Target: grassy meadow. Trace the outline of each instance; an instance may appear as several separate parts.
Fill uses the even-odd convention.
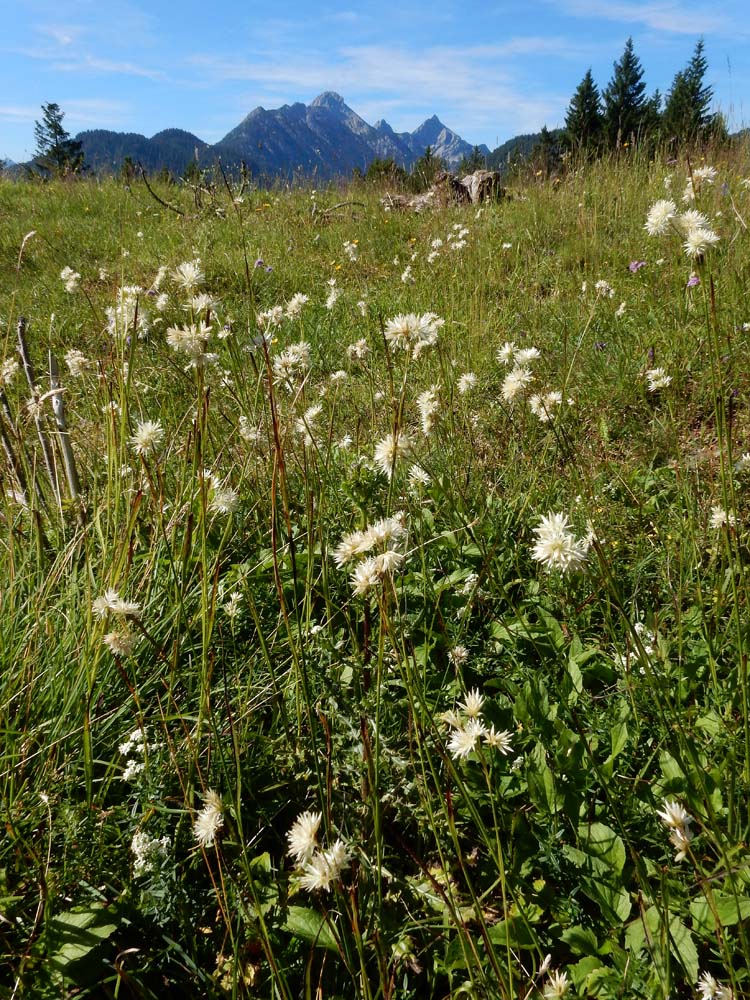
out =
[[[627,154],[555,178],[518,177],[501,203],[442,208],[416,215],[384,211],[373,188],[272,190],[152,186],[162,205],[141,182],[0,183],[1,472],[0,619],[0,997],[173,997],[375,1000],[750,997],[750,494],[750,151],[744,148],[670,162]],[[26,365],[18,352],[18,323],[25,329]]]

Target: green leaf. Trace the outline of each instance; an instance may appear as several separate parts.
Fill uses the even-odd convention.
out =
[[[506,920],[502,920],[488,928],[487,935],[490,941],[495,945],[505,947],[509,945],[514,948],[533,948],[537,943],[537,938],[525,920],[517,916]]]
[[[592,823],[592,824],[580,827],[578,833],[581,847],[594,857],[606,863],[610,870],[619,877],[622,873],[626,858],[626,851],[622,839],[609,827],[601,823]]]
[[[715,936],[717,920],[721,927],[733,926],[742,920],[750,918],[750,899],[743,897],[737,897],[727,894],[713,893],[711,903],[705,898],[696,899],[690,905],[690,913],[692,918],[694,931],[702,935],[710,937]]]
[[[338,952],[338,948],[335,936],[326,918],[316,911],[305,907],[293,905],[288,907],[287,918],[284,926],[293,936],[301,939],[315,946]]]
[[[529,794],[536,806],[545,812],[556,813],[561,806],[562,798],[556,792],[554,776],[546,761],[546,753],[542,743],[537,743],[528,757],[527,779]]]
[[[594,956],[598,951],[598,944],[596,936],[590,928],[584,928],[580,926],[572,926],[563,931],[561,938],[568,946],[574,954]]]
[[[693,982],[697,981],[699,970],[699,962],[697,950],[690,931],[676,916],[669,921],[669,931],[672,946],[670,950],[678,959],[686,973],[689,980]]]
[[[75,978],[75,971],[70,967],[86,958],[88,965],[93,957],[92,953],[105,943],[118,928],[119,924],[117,908],[100,903],[93,903],[86,907],[77,907],[52,917],[47,926],[46,937],[48,964],[54,969]]]

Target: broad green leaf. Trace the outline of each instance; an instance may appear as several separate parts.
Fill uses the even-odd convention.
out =
[[[671,942],[671,951],[679,960],[688,977],[689,981],[693,982],[697,980],[699,972],[699,962],[697,950],[690,931],[676,916],[669,921],[669,930]]]
[[[690,905],[690,912],[693,923],[693,927],[696,932],[705,936],[713,937],[716,931],[717,920],[721,927],[733,926],[740,921],[750,918],[750,899],[743,897],[735,897],[729,894],[713,893],[710,902],[705,898],[696,899]]]
[[[49,922],[46,935],[49,965],[60,972],[68,972],[71,965],[91,956],[92,952],[106,941],[118,929],[117,911],[114,906],[106,906],[102,903],[94,903],[84,908],[78,907],[54,916]]]
[[[568,946],[574,954],[592,956],[597,954],[598,948],[598,944],[596,936],[591,929],[578,926],[572,926],[563,931],[561,938]]]
[[[626,858],[626,851],[622,839],[609,827],[601,823],[593,823],[586,826],[579,827],[579,842],[583,850],[598,859],[605,862],[616,877],[608,881],[619,882],[619,877],[622,873]]]
[[[284,927],[294,936],[306,941],[314,946],[334,951],[338,951],[335,937],[327,921],[319,912],[305,907],[293,905],[288,908],[287,918]]]

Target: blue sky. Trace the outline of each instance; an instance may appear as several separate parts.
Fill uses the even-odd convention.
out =
[[[630,34],[643,65],[648,89],[667,91],[674,75],[689,59],[699,35],[704,37],[716,107],[728,114],[732,128],[750,124],[750,25],[746,0],[688,3],[683,0],[574,0],[482,3],[433,0],[428,4],[405,3],[399,9],[369,0],[307,4],[292,0],[276,6],[230,0],[170,3],[148,0],[0,0],[4,33],[0,37],[0,155],[23,161],[34,154],[33,126],[43,102],[56,101],[66,113],[65,126],[71,134],[87,128],[109,128],[151,135],[167,126],[187,129],[210,143],[221,138],[258,104],[269,108],[296,101],[308,102],[323,90],[337,90],[369,123],[385,117],[396,130],[412,130],[433,113],[471,143],[485,143],[492,148],[516,134],[561,125],[572,93],[590,65],[600,89],[605,86]]]

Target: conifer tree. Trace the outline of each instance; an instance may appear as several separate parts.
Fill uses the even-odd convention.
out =
[[[568,141],[573,147],[585,150],[595,149],[602,142],[604,119],[601,98],[590,67],[570,101],[565,120]]]
[[[713,95],[712,88],[704,86],[704,79],[708,66],[704,53],[704,42],[701,38],[696,45],[692,58],[686,67],[675,75],[668,95],[663,117],[663,131],[668,139],[675,139],[679,142],[691,142],[699,138],[712,124],[713,116],[708,112]]]
[[[645,94],[646,88],[642,66],[634,51],[632,36],[627,41],[621,59],[614,64],[613,76],[603,94],[604,108],[604,128],[607,141],[611,146],[643,138],[648,124],[652,117]]]
[[[62,124],[64,114],[57,103],[42,104],[43,117],[40,121],[36,121],[34,131],[36,146],[34,165],[44,176],[61,176],[81,172],[84,168],[84,156],[81,142],[72,139]]]

